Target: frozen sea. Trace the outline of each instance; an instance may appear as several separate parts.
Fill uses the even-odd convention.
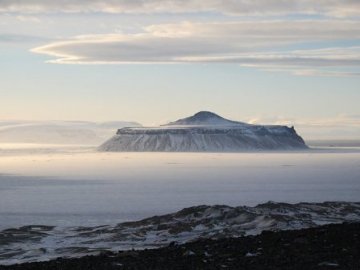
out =
[[[72,147],[44,145],[0,145],[0,229],[33,224],[64,226],[91,226],[117,223],[177,211],[185,207],[204,204],[224,204],[232,206],[245,205],[253,206],[267,201],[290,202],[360,201],[360,148],[319,148],[298,152],[211,153],[101,153],[90,147]]]

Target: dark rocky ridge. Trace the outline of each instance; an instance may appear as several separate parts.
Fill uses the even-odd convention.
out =
[[[307,229],[275,232],[265,231],[259,235],[235,238],[227,238],[216,240],[201,240],[181,245],[171,244],[165,248],[136,251],[129,251],[114,253],[109,252],[96,256],[88,256],[77,259],[59,259],[47,262],[29,263],[20,265],[0,266],[0,270],[73,270],[77,269],[88,270],[111,270],[115,269],[142,270],[157,270],[228,269],[259,270],[269,269],[310,270],[314,269],[321,270],[333,269],[352,270],[360,270],[360,223],[345,223],[328,225]]]
[[[217,240],[227,238],[234,238],[249,235],[256,235],[264,231],[275,231],[308,228],[331,223],[354,222],[360,222],[360,203],[350,202],[300,203],[295,204],[268,202],[254,207],[243,206],[235,207],[223,205],[189,207],[174,213],[151,217],[141,220],[120,223],[116,225],[106,225],[91,227],[75,227],[61,228],[36,225],[7,229],[0,231],[0,264],[9,264],[30,262],[53,259],[60,257],[79,257],[99,254],[100,252],[152,248],[166,247],[171,243],[183,244],[203,239]]]

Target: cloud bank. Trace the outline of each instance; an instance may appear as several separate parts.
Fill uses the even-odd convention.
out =
[[[291,14],[321,14],[329,16],[345,17],[346,16],[358,16],[360,13],[360,2],[356,0],[276,0],[202,0],[105,0],[59,0],[55,1],[43,0],[0,0],[0,12],[40,13],[49,12],[67,12],[74,13],[83,12],[87,13],[92,12],[119,13],[174,13],[215,12],[236,15]]]
[[[279,116],[275,117],[263,116],[259,116],[245,120],[248,122],[254,124],[269,124],[295,126],[296,130],[300,132],[305,138],[310,139],[333,139],[350,140],[355,138],[359,138],[360,134],[360,115],[354,114],[340,114],[334,117],[324,118],[292,118]]]
[[[276,71],[286,69],[294,74],[307,76],[312,74],[320,76],[334,75],[343,76],[359,76],[358,72],[317,71],[313,68],[333,68],[360,67],[360,46],[324,48],[320,49],[294,50],[284,49],[288,46],[317,42],[360,39],[360,22],[355,21],[331,20],[311,20],[309,21],[272,21],[218,22],[200,23],[186,22],[175,24],[165,24],[146,26],[141,33],[127,34],[85,35],[64,41],[53,42],[33,49],[33,52],[56,57],[51,63],[72,64],[111,64],[134,63],[236,63],[244,66]]]
[[[330,118],[308,119],[300,119],[277,116],[277,117],[260,116],[249,119],[246,121],[253,124],[264,124],[285,125],[289,125],[319,127],[353,127],[360,128],[360,115],[342,114]]]

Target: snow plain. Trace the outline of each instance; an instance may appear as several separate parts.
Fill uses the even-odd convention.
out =
[[[185,207],[204,204],[208,205],[221,204],[233,206],[245,205],[252,206],[269,201],[286,202],[360,201],[360,148],[322,148],[293,152],[214,153],[100,153],[89,147],[84,147],[18,146],[0,146],[0,229],[33,224],[63,226],[81,226],[109,225],[177,211]]]

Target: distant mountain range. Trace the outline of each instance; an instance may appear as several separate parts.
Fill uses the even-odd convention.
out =
[[[118,128],[125,127],[131,127],[140,126],[140,123],[123,121],[105,122],[99,123],[83,121],[0,121],[0,143],[25,143],[48,144],[73,144],[98,145],[111,136]]]
[[[303,139],[298,135],[293,127],[274,125],[255,125],[229,120],[222,117],[214,113],[206,111],[201,111],[192,116],[175,121],[163,126],[150,128],[142,127],[138,127],[120,128],[114,136],[99,147],[99,151],[132,151],[145,152],[149,151],[168,152],[232,152],[258,150],[283,150],[306,149],[307,147]]]

